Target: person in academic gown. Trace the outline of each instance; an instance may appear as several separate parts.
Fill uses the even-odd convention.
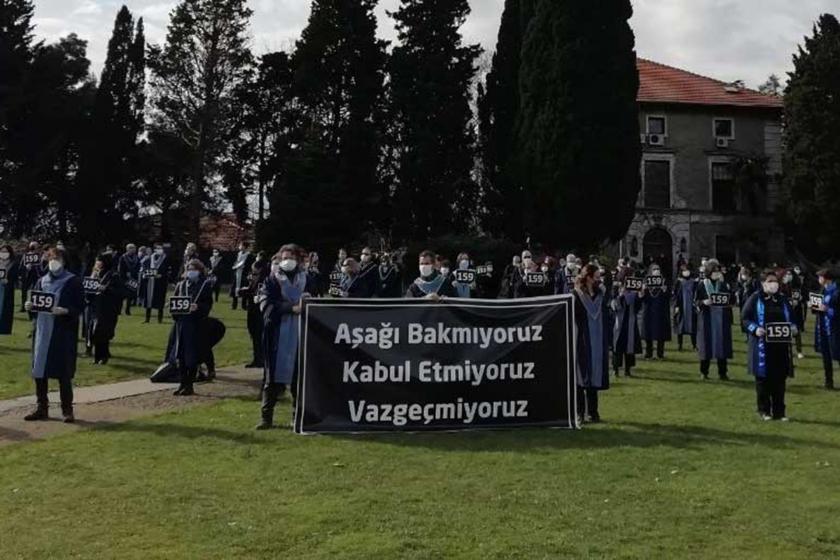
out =
[[[664,283],[661,287],[645,286],[643,302],[643,318],[644,336],[646,344],[645,351],[645,358],[650,359],[654,357],[653,351],[654,343],[656,344],[656,358],[662,360],[664,356],[665,343],[671,340],[671,318],[670,314],[671,302],[670,290]],[[662,278],[662,270],[655,264],[650,271],[650,277]]]
[[[750,297],[745,303],[742,316],[743,327],[748,332],[748,372],[755,377],[758,414],[765,420],[773,419],[787,421],[785,402],[786,380],[794,376],[794,369],[791,345],[786,343],[771,343],[766,341],[766,326],[772,323],[786,323],[793,325],[791,308],[788,301],[780,292],[780,282],[775,272],[768,272],[763,275],[761,290]]]
[[[35,382],[37,405],[36,410],[23,418],[27,421],[47,420],[49,416],[48,387],[48,379],[57,379],[59,383],[61,405],[64,421],[68,423],[74,422],[72,381],[75,375],[77,358],[77,340],[79,329],[79,318],[84,304],[81,278],[65,270],[66,258],[64,252],[56,249],[52,249],[47,253],[48,273],[39,279],[33,287],[34,291],[52,293],[57,300],[51,312],[38,312],[34,324],[31,374]],[[31,303],[27,302],[25,306],[27,311],[31,311]]]
[[[340,286],[341,297],[346,298],[358,298],[367,299],[374,297],[375,284],[371,284],[368,279],[362,277],[359,264],[352,257],[348,257],[344,262],[342,273],[343,274]]]
[[[716,360],[719,378],[723,380],[728,380],[728,362],[733,356],[732,330],[733,314],[731,307],[712,306],[710,297],[714,294],[731,294],[730,288],[723,278],[719,262],[713,258],[706,262],[706,278],[698,284],[695,296],[695,304],[698,313],[697,322],[697,344],[701,375],[704,379],[708,379],[711,361]]]
[[[822,270],[817,273],[819,283],[821,287],[822,303],[814,312],[815,316],[815,350],[822,356],[824,369],[824,385],[827,390],[834,390],[833,361],[840,361],[840,294],[837,283],[837,274],[832,270]]]
[[[627,377],[632,377],[632,369],[636,364],[636,355],[643,353],[639,325],[639,314],[642,308],[644,294],[626,289],[623,284],[630,275],[625,273],[619,280],[617,286],[617,292],[611,303],[611,307],[614,314],[613,351],[613,371],[618,378],[622,366]]]
[[[741,267],[737,279],[737,286],[735,292],[736,301],[740,311],[743,311],[743,307],[748,299],[755,293],[761,291],[761,283],[757,277],[753,269],[745,266]]]
[[[674,288],[674,326],[677,337],[679,351],[683,350],[684,335],[689,335],[692,345],[692,349],[696,350],[697,315],[694,303],[698,280],[692,276],[692,272],[688,264],[681,265],[680,276]]]
[[[126,247],[126,251],[119,259],[117,269],[118,276],[125,292],[125,314],[130,316],[132,306],[136,303],[137,295],[136,290],[129,289],[129,286],[139,283],[140,263],[136,245],[129,243]]]
[[[364,247],[360,255],[359,272],[357,282],[362,282],[366,284],[366,292],[370,294],[368,297],[374,297],[376,293],[378,284],[378,265],[375,259],[372,250],[368,247]]]
[[[240,244],[236,260],[232,268],[233,274],[233,279],[230,290],[230,295],[232,299],[232,309],[237,309],[242,290],[247,288],[248,282],[248,277],[254,258],[250,250],[250,243],[243,241]],[[247,298],[242,298],[242,305],[243,309],[247,309]]]
[[[29,298],[29,293],[33,288],[39,279],[47,273],[47,262],[44,254],[42,252],[42,259],[38,262],[25,266],[21,275],[22,299],[21,306],[23,307],[25,303]],[[28,253],[41,253],[40,245],[36,242],[30,242]],[[30,320],[35,320],[37,314],[29,313]]]
[[[304,268],[310,278],[313,289],[311,296],[317,298],[323,297],[326,292],[327,286],[327,280],[320,270],[320,259],[317,252],[311,252],[305,255]],[[266,270],[270,273],[270,263],[266,263]]]
[[[110,349],[110,342],[114,338],[124,291],[120,276],[114,269],[113,258],[108,254],[102,254],[97,260],[94,266],[93,276],[99,279],[100,285],[99,291],[94,300],[93,324],[91,326],[91,340],[93,348],[94,364],[106,365],[111,356]]]
[[[517,275],[521,273],[521,269],[522,263],[520,255],[515,255],[512,260],[512,263],[507,266],[504,271],[501,279],[498,299],[513,299],[513,288]]]
[[[221,267],[223,258],[219,249],[213,249],[211,255],[209,262],[210,264],[208,275],[213,285],[214,302],[218,303],[221,290]]]
[[[442,297],[448,297],[453,298],[457,297],[457,293],[451,283],[446,281],[446,279],[435,267],[435,260],[436,256],[433,252],[426,250],[421,253],[419,257],[419,276],[409,287],[405,296],[407,298],[419,298],[438,299]]]
[[[523,253],[523,269],[521,274],[516,275],[514,279],[513,294],[514,299],[530,298],[551,295],[554,290],[549,281],[548,272],[542,272],[541,267],[534,261],[530,252]],[[538,285],[528,285],[527,278],[528,273],[541,273],[545,275],[545,283]]]
[[[790,306],[792,315],[791,319],[793,323],[797,328],[794,340],[796,346],[797,356],[800,360],[804,358],[802,338],[802,334],[805,328],[805,318],[807,310],[807,302],[809,294],[805,292],[805,289],[800,278],[795,275],[792,270],[781,270],[782,281],[781,290],[783,296],[787,299]]]
[[[145,291],[145,297],[143,303],[145,310],[145,323],[149,323],[151,318],[152,310],[157,310],[158,323],[162,323],[169,278],[171,274],[171,269],[168,257],[165,252],[162,245],[155,245],[154,251],[141,270],[141,276]]]
[[[296,395],[296,383],[298,371],[297,353],[299,334],[299,318],[305,298],[309,297],[309,291],[312,287],[311,277],[299,266],[303,259],[303,250],[296,245],[290,244],[282,247],[272,260],[270,275],[263,284],[258,299],[264,322],[263,338],[264,366],[261,413],[261,421],[256,428],[260,430],[273,428],[274,410],[278,400],[289,387],[294,402]]]
[[[379,298],[399,298],[403,296],[402,285],[402,281],[399,269],[392,261],[390,254],[384,253],[381,258],[379,268],[377,272],[377,291],[376,296]]]
[[[260,306],[254,304],[259,295],[262,285],[270,274],[270,264],[262,251],[255,261],[250,272],[248,288],[246,295],[250,299],[247,311],[247,325],[252,344],[252,360],[245,368],[264,368],[262,348],[263,326],[263,319]]]
[[[458,295],[457,297],[466,299],[474,297],[474,293],[477,288],[476,282],[470,283],[466,283],[458,282],[453,276],[452,280],[452,284]],[[467,253],[462,253],[458,255],[456,265],[458,270],[471,270],[471,259]]]
[[[609,372],[609,356],[611,340],[611,327],[606,296],[600,284],[601,280],[598,267],[586,264],[577,278],[573,293],[575,301],[575,310],[574,317],[576,325],[574,334],[575,338],[576,356],[575,371],[578,390],[578,417],[594,423],[600,422],[599,405],[599,392],[610,388]]]
[[[9,245],[0,246],[0,270],[3,277],[0,280],[0,335],[12,335],[15,307],[15,287],[17,283],[20,268],[18,263],[15,258],[15,254],[13,248]]]
[[[209,353],[205,324],[213,305],[212,285],[206,274],[206,268],[200,260],[194,259],[187,263],[183,279],[176,285],[173,297],[190,297],[191,303],[189,314],[173,315],[173,341],[167,361],[178,364],[181,382],[174,394],[178,396],[189,396],[194,394],[194,385],[200,364],[206,361]]]

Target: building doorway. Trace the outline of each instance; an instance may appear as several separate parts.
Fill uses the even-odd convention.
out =
[[[672,281],[673,271],[673,241],[669,232],[661,227],[655,227],[648,231],[643,240],[643,257],[645,265],[649,265],[652,262],[659,264],[665,277]]]

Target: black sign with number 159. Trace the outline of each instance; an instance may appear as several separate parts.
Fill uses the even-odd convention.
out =
[[[765,330],[765,340],[769,343],[791,343],[793,336],[793,332],[791,324],[787,323],[767,323]]]
[[[34,291],[30,293],[30,296],[31,312],[40,313],[51,313],[56,304],[56,297],[54,293]]]
[[[172,296],[169,301],[169,306],[170,314],[175,315],[185,315],[190,313],[190,308],[192,304],[191,298],[186,296]]]

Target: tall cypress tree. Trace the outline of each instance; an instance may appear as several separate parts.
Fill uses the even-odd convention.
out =
[[[294,74],[293,91],[297,104],[296,148],[289,156],[286,172],[272,196],[272,207],[276,225],[272,234],[296,238],[303,243],[317,242],[328,249],[358,238],[374,227],[377,213],[369,211],[381,202],[382,192],[378,175],[383,120],[386,43],[376,38],[377,21],[375,14],[376,0],[313,0],[307,26],[297,44],[291,63]]]
[[[395,234],[401,238],[425,239],[457,230],[467,230],[474,226],[478,211],[478,188],[472,175],[476,146],[473,124],[471,84],[476,72],[475,63],[482,49],[476,45],[464,45],[460,30],[470,12],[468,0],[402,0],[400,7],[391,15],[396,21],[399,43],[393,50],[390,63],[390,89],[391,117],[397,148],[394,193]]]
[[[637,95],[639,84],[633,33],[628,22],[632,15],[630,0],[537,0],[523,43],[520,83],[521,109],[517,129],[517,162],[525,196],[525,223],[530,234],[544,242],[584,249],[594,247],[608,240],[618,240],[624,235],[633,218],[640,185],[640,158]]]
[[[86,195],[80,199],[80,234],[84,241],[96,242],[104,231],[108,238],[125,232],[124,221],[127,215],[137,212],[134,182],[136,173],[137,141],[143,127],[145,68],[143,54],[145,43],[141,21],[137,23],[136,33],[133,15],[124,5],[117,15],[94,105],[89,136],[80,172],[80,186]]]
[[[795,237],[801,250],[813,259],[837,258],[840,227],[837,217],[840,213],[840,96],[840,22],[833,15],[827,14],[821,16],[814,28],[812,37],[808,37],[793,59],[794,65],[785,95],[786,128],[785,184],[790,196],[789,213],[795,228]]]

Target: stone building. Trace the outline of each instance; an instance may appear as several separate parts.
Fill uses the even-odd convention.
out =
[[[774,218],[781,202],[780,181],[782,154],[782,100],[746,88],[740,83],[730,84],[639,58],[640,85],[639,100],[643,150],[642,188],[637,205],[637,214],[619,250],[637,260],[657,259],[668,271],[680,255],[696,264],[702,256],[715,257],[726,263],[783,259],[784,237]]]

